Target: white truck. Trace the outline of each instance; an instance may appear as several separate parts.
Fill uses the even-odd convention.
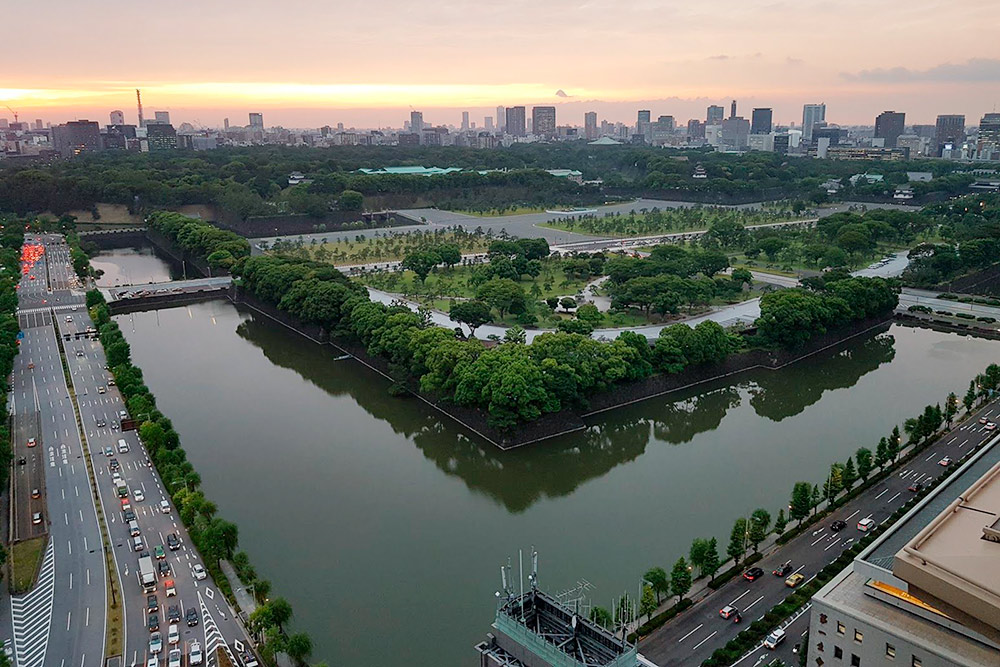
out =
[[[145,593],[151,593],[155,591],[156,587],[156,576],[151,556],[144,556],[139,558],[138,565],[139,565],[138,574],[139,581]]]

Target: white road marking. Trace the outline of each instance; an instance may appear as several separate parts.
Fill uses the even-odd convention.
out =
[[[702,628],[704,624],[702,623],[678,640],[678,644],[682,642],[692,634],[696,632]]]
[[[711,639],[717,634],[719,634],[717,630],[700,642],[694,646],[692,650],[696,650],[702,645]]]

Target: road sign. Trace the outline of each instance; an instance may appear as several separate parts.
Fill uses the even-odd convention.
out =
[[[26,336],[25,335],[23,331],[19,331],[17,335],[17,339],[22,339]]]

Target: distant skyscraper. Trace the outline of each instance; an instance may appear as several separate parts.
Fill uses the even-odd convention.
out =
[[[650,110],[639,110],[637,117],[636,134],[642,136],[647,143],[651,143],[652,139],[651,114]]]
[[[147,136],[148,148],[150,152],[154,152],[164,150],[169,150],[177,148],[177,135],[173,126],[168,123],[158,123],[152,123],[147,125]]]
[[[803,106],[803,124],[802,129],[804,141],[811,141],[814,127],[817,123],[824,122],[826,109],[825,102],[818,104],[807,104]]]
[[[595,112],[586,112],[584,117],[585,131],[585,138],[589,140],[597,139],[599,135],[597,113]]]
[[[724,117],[724,108],[717,105],[712,105],[707,108],[706,123],[708,125],[720,125]]]
[[[422,112],[418,111],[411,111],[410,118],[410,132],[419,133],[423,130],[424,124]]]
[[[992,112],[984,115],[980,122],[978,139],[980,143],[992,143],[1000,145],[1000,113]]]
[[[263,130],[264,124],[262,113],[254,113],[250,112],[249,115],[249,125],[251,129]]]
[[[751,127],[750,134],[768,134],[772,131],[773,108],[755,108],[752,110]]]
[[[692,119],[688,121],[687,128],[687,133],[690,141],[692,139],[705,139],[705,124],[697,119]]]
[[[874,137],[884,139],[884,146],[887,148],[896,148],[898,137],[904,133],[905,113],[892,111],[884,111],[876,117],[875,124]]]
[[[498,130],[503,130],[506,126],[506,111],[504,106],[497,106],[496,111],[496,117],[495,115]]]
[[[957,114],[951,114],[947,115],[938,115],[936,122],[936,155],[940,157],[946,146],[950,145],[956,148],[964,142],[965,138],[965,116]]]
[[[485,131],[490,132],[494,131],[494,120],[492,116],[485,116],[484,123]]]
[[[42,119],[37,119],[35,120],[34,129],[37,130],[42,130],[43,128],[43,123]]]
[[[230,125],[229,118],[227,117],[225,118],[224,119],[224,131],[228,131],[230,129]]]
[[[737,102],[736,100],[732,100],[731,107],[731,113],[730,118],[734,120],[737,116]]]
[[[526,111],[524,106],[507,107],[505,111],[506,116],[505,129],[506,133],[515,136],[525,136],[526,132]]]
[[[94,121],[80,120],[78,121],[70,121],[63,125],[53,126],[52,131],[53,147],[65,157],[71,157],[82,152],[102,151],[102,144],[99,124]]]
[[[124,113],[120,110],[115,110],[110,112],[110,124],[115,125],[123,125],[125,121],[124,120]]]
[[[553,106],[535,106],[532,111],[532,122],[533,134],[545,136],[551,136],[555,134],[556,126],[556,108]]]
[[[160,124],[170,124],[170,117],[169,112],[163,111],[154,112],[155,123]]]
[[[461,131],[466,131],[470,128],[469,112],[464,110],[462,113]]]

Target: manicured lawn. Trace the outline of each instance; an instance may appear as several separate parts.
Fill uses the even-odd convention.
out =
[[[577,219],[561,219],[539,225],[557,230],[618,238],[701,231],[708,229],[716,222],[732,222],[747,226],[807,219],[802,215],[797,215],[790,210],[771,208],[757,210],[741,209],[723,209],[708,207],[692,207],[635,213],[585,216]]]
[[[308,243],[302,245],[300,249],[291,249],[289,253],[322,262],[340,265],[395,261],[401,260],[407,254],[418,248],[437,244],[448,243],[458,246],[462,254],[485,252],[491,242],[497,239],[474,233],[458,234],[450,232],[438,234],[427,232],[412,232],[404,234],[373,236],[369,234],[358,234],[351,240],[312,244]]]
[[[543,212],[547,209],[544,207],[517,206],[500,212],[496,210],[488,211],[479,211],[463,209],[457,209],[452,212],[454,212],[476,217],[487,218],[492,218]]]
[[[10,556],[12,575],[12,593],[21,593],[29,591],[33,585],[38,568],[48,541],[48,536],[41,536],[17,543],[11,546]]]

